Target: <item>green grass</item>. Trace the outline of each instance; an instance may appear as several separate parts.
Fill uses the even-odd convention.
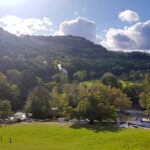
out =
[[[93,84],[97,82],[97,80],[94,80],[90,81],[85,81],[80,83],[80,85],[84,86],[88,86],[86,87],[91,86],[93,85]]]
[[[138,85],[142,85],[142,82],[135,82],[127,81],[119,80],[119,81],[122,85],[123,89],[124,88],[127,86]]]
[[[0,127],[0,137],[2,134],[3,138],[3,139],[0,143],[0,150],[149,150],[150,148],[150,130],[138,129],[117,129],[111,130],[95,128],[74,128],[67,125],[53,124],[48,124],[44,123],[44,124],[40,123],[42,124],[25,124],[15,125]],[[12,139],[12,143],[9,143],[9,138],[11,137]]]

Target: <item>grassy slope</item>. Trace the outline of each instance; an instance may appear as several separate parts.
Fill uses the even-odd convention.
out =
[[[80,128],[76,129],[65,125],[47,124],[26,124],[22,125],[16,125],[1,127],[0,130],[0,135],[3,135],[3,140],[0,144],[0,149],[3,150],[59,150],[149,150],[150,145],[149,140],[150,142],[150,130],[137,129],[103,130],[96,130],[84,128]],[[9,137],[12,137],[12,143],[9,143]]]

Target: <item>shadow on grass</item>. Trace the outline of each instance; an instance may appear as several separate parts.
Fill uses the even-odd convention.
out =
[[[122,128],[117,127],[113,125],[104,125],[106,126],[102,125],[85,125],[73,124],[75,125],[71,125],[70,128],[75,129],[80,129],[84,128],[90,130],[91,130],[97,133],[102,132],[106,133],[107,132],[118,132],[122,131]]]

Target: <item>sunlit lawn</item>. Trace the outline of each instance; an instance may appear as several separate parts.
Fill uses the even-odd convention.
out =
[[[0,127],[0,136],[4,137],[3,138],[0,142],[0,150],[127,150],[125,149],[134,150],[149,150],[150,148],[150,130],[142,129],[118,129],[112,130],[106,129],[84,128],[75,128],[71,127],[68,125],[56,124],[52,123],[50,124],[42,123],[40,124],[25,124],[15,125]],[[9,138],[11,137],[12,139],[12,143],[9,143]]]

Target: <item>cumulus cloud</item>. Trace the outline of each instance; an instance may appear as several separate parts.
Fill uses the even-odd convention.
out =
[[[54,24],[49,20],[51,19],[44,17],[46,18],[41,19],[33,18],[22,18],[11,15],[7,15],[5,16],[0,18],[0,27],[1,27],[5,30],[11,33],[18,35],[26,34],[31,35],[41,35],[39,34],[45,35],[49,35],[53,32],[54,32],[52,28],[52,24]]]
[[[118,17],[120,17],[118,18],[122,21],[133,22],[139,21],[139,19],[140,19],[138,14],[135,12],[130,10],[126,10],[121,12],[120,12]]]
[[[56,35],[71,35],[84,37],[89,40],[94,41],[96,40],[96,27],[95,22],[92,21],[85,18],[78,17],[78,18],[74,20],[66,21],[62,22],[60,25],[59,31],[56,32]]]
[[[149,43],[150,35],[150,20],[149,20],[145,22],[139,22],[134,25],[129,27],[125,27],[122,29],[116,29],[112,28],[107,31],[106,33],[105,40],[104,38],[101,42],[101,44],[109,49],[114,50],[150,50],[150,41]]]

